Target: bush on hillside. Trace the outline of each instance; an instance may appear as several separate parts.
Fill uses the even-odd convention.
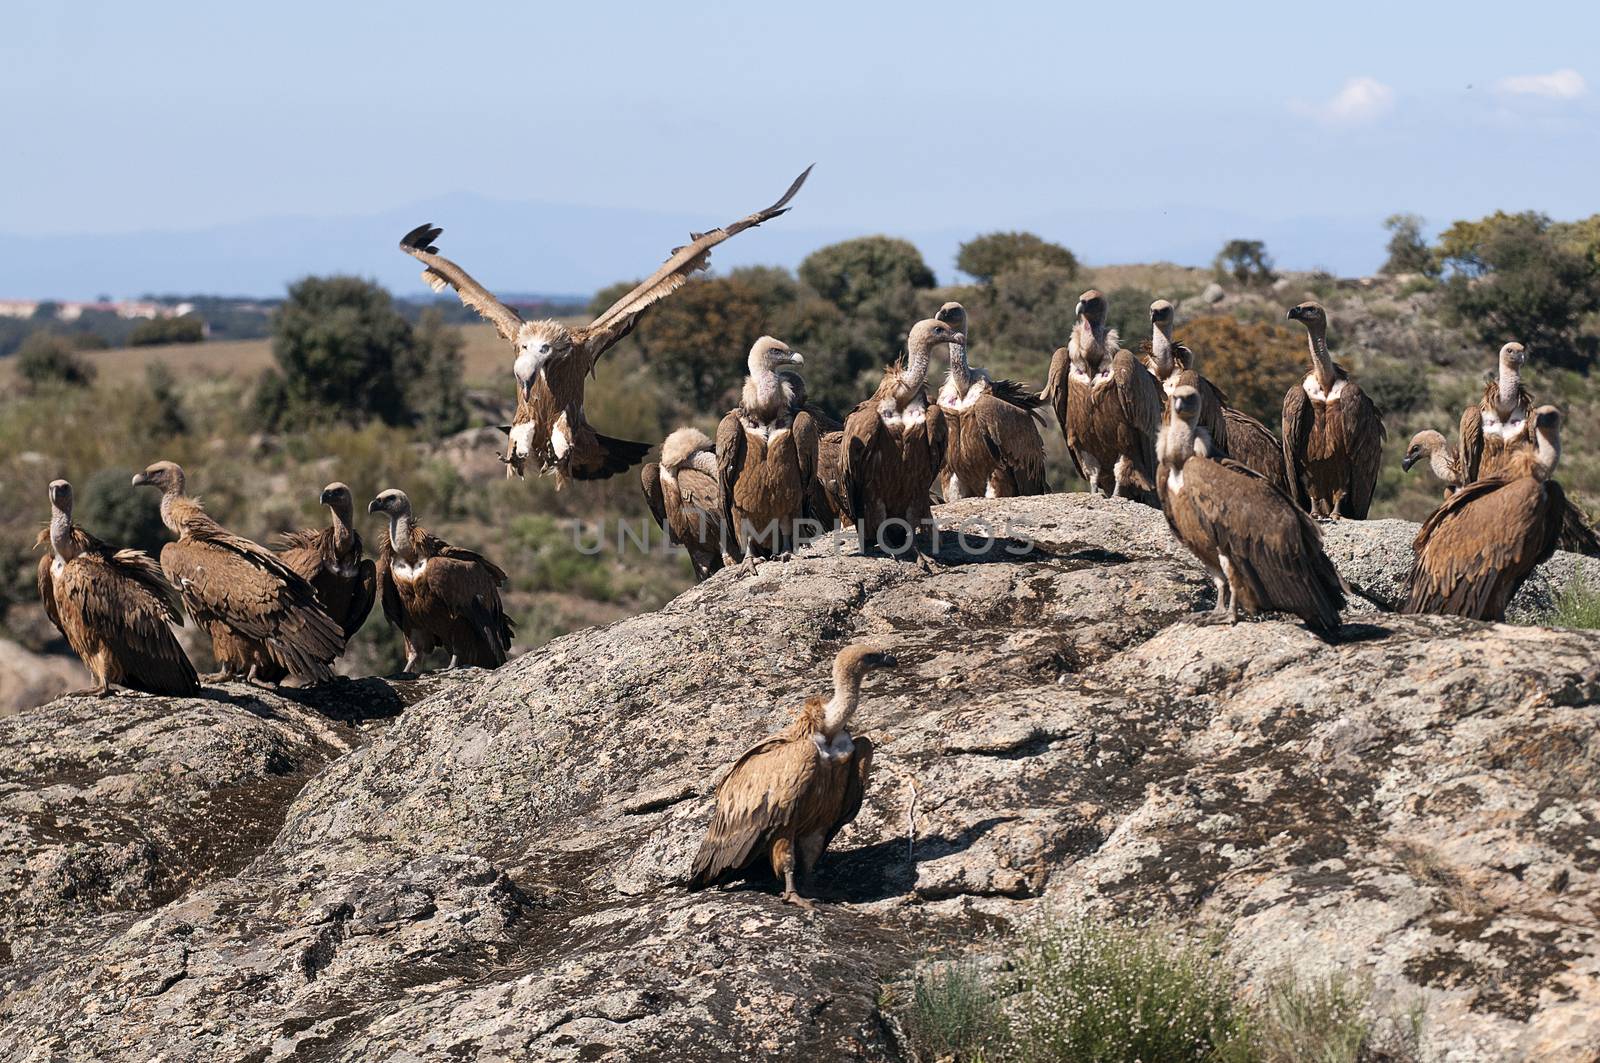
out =
[[[1308,371],[1304,332],[1273,323],[1247,323],[1228,316],[1204,316],[1183,324],[1175,337],[1195,351],[1199,370],[1225,391],[1231,406],[1259,419],[1276,433],[1281,428],[1283,396]]]
[[[1213,266],[1219,277],[1230,278],[1241,286],[1261,285],[1270,284],[1277,276],[1273,270],[1273,259],[1267,252],[1264,242],[1257,240],[1234,239],[1227,242],[1214,259]]]
[[[76,346],[67,338],[54,332],[33,332],[22,344],[17,354],[16,371],[25,382],[34,387],[53,385],[89,386],[96,376],[94,367],[78,356]]]
[[[1037,260],[1027,260],[998,274],[991,283],[983,288],[977,305],[968,307],[986,342],[1027,351],[1048,352],[1067,343],[1075,320],[1075,309],[1081,289],[1074,272]]]
[[[413,331],[413,342],[407,379],[407,403],[416,422],[430,438],[440,438],[466,429],[469,419],[464,387],[462,350],[464,342],[457,327],[447,323],[443,314],[431,307],[423,311]]]
[[[1062,270],[1071,277],[1078,272],[1079,264],[1073,253],[1063,246],[1046,241],[1034,234],[1026,232],[995,232],[974,237],[960,246],[956,263],[958,269],[982,283],[988,283],[1003,272],[1016,268],[1027,261]]]
[[[134,470],[123,468],[106,468],[93,473],[85,482],[75,488],[74,521],[92,534],[116,548],[137,548],[157,557],[163,544],[170,538],[160,516],[158,493],[147,490],[137,490],[129,487]]]
[[[127,342],[130,347],[184,343],[200,343],[206,338],[205,322],[192,314],[183,316],[142,320],[132,327]]]
[[[1387,257],[1379,272],[1386,275],[1417,274],[1428,277],[1437,277],[1440,266],[1422,234],[1423,218],[1415,214],[1401,213],[1392,215],[1384,221],[1384,226],[1391,234],[1386,247]]]

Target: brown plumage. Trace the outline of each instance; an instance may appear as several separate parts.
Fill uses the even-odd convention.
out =
[[[1425,461],[1432,474],[1443,483],[1445,498],[1449,497],[1466,482],[1461,462],[1458,454],[1441,433],[1431,429],[1416,432],[1401,460],[1402,470],[1408,472],[1417,464]]]
[[[1282,446],[1278,438],[1260,421],[1239,410],[1225,405],[1222,413],[1227,427],[1227,435],[1230,457],[1260,475],[1292,497],[1291,484],[1287,473]]]
[[[1498,355],[1498,373],[1496,379],[1486,383],[1480,401],[1466,408],[1460,420],[1461,455],[1462,485],[1477,480],[1503,477],[1524,465],[1526,457],[1535,447],[1532,425],[1533,398],[1523,384],[1519,373],[1527,360],[1523,344],[1512,342],[1504,344]]]
[[[834,692],[830,700],[816,695],[806,700],[787,729],[752,746],[741,755],[717,787],[715,810],[691,869],[690,888],[713,885],[765,861],[784,882],[783,899],[809,908],[811,904],[798,894],[796,877],[809,875],[833,836],[859,812],[871,766],[873,746],[866,738],[852,736],[847,728],[858,705],[863,675],[870,669],[896,667],[896,658],[874,647],[857,645],[839,652],[833,664]]]
[[[482,555],[444,542],[415,523],[409,498],[401,490],[386,489],[369,503],[369,512],[385,514],[390,524],[381,546],[377,566],[378,584],[385,616],[404,636],[407,654],[404,672],[415,672],[420,657],[441,645],[451,654],[449,668],[463,665],[493,668],[505,663],[515,631],[504,612],[498,588],[508,580],[505,572]]]
[[[1128,497],[1157,506],[1155,485],[1155,445],[1162,409],[1161,389],[1154,377],[1131,352],[1121,348],[1116,331],[1106,329],[1106,299],[1093,289],[1081,294],[1077,307],[1077,321],[1068,346],[1055,351],[1043,396],[1054,408],[1077,473],[1088,482],[1091,493]]]
[[[662,445],[660,463],[646,463],[641,470],[642,489],[655,520],[672,541],[684,546],[690,557],[697,579],[702,581],[723,567],[723,519],[715,451],[712,440],[697,428],[680,428],[669,435]]]
[[[1320,304],[1310,300],[1290,309],[1287,316],[1302,323],[1308,331],[1311,369],[1307,376],[1287,391],[1283,408],[1283,455],[1297,504],[1320,517],[1366,519],[1376,483],[1386,431],[1378,410],[1345,368],[1333,362],[1326,345],[1327,314]]]
[[[739,407],[727,414],[718,428],[716,448],[723,527],[727,530],[726,561],[772,557],[792,551],[806,530],[798,522],[811,518],[817,468],[819,428],[803,404],[803,381],[798,399],[791,388],[801,379],[792,373],[778,374],[779,366],[803,364],[803,357],[780,341],[765,335],[754,343],[747,358],[749,371]]]
[[[1216,614],[1233,623],[1241,606],[1249,614],[1278,611],[1296,614],[1313,630],[1324,633],[1336,630],[1345,601],[1343,583],[1323,548],[1319,527],[1287,495],[1263,477],[1235,461],[1204,457],[1207,442],[1197,422],[1201,402],[1195,388],[1181,387],[1172,394],[1169,415],[1160,440],[1163,510],[1176,537],[1195,555],[1210,574],[1217,589]]]
[[[941,321],[926,319],[913,326],[907,340],[908,362],[889,367],[873,397],[856,408],[847,418],[841,443],[840,470],[850,517],[855,526],[863,554],[876,548],[898,557],[921,552],[920,538],[931,533],[931,490],[942,466],[946,444],[946,425],[942,409],[928,403],[924,386],[934,345],[965,341],[963,337]]]
[[[425,264],[423,279],[438,292],[451,286],[463,302],[491,322],[513,349],[518,398],[505,458],[509,475],[523,476],[530,455],[541,470],[556,474],[558,488],[570,480],[604,479],[641,462],[650,445],[601,436],[587,421],[584,412],[584,383],[602,354],[632,330],[646,309],[680,289],[694,272],[708,269],[711,249],[730,237],[782,214],[811,171],[809,166],[774,205],[706,233],[692,233],[689,244],[674,249],[665,263],[586,326],[574,330],[554,320],[525,321],[432,245],[443,230],[425,223],[403,237],[399,248]]]
[[[943,410],[948,438],[939,478],[940,492],[946,500],[977,496],[1006,497],[1046,493],[1045,452],[1039,429],[1042,399],[1014,381],[993,379],[986,370],[968,364],[966,343],[949,342],[949,373],[938,395],[938,405]],[[966,337],[967,313],[959,302],[946,302],[934,317]]]
[[[1490,621],[1504,620],[1507,604],[1529,574],[1556,550],[1567,502],[1560,485],[1550,479],[1560,457],[1560,413],[1551,405],[1533,410],[1534,449],[1515,458],[1506,476],[1470,482],[1454,493],[1427,519],[1413,542],[1414,557],[1405,612],[1445,614]]]
[[[330,527],[320,529],[304,529],[281,536],[277,545],[284,563],[312,585],[322,606],[340,626],[346,640],[354,637],[368,617],[375,599],[377,582],[375,562],[364,557],[362,540],[353,527],[353,499],[349,487],[340,481],[325,486],[319,502],[330,509]]]
[[[214,654],[225,676],[241,675],[252,681],[275,680],[285,673],[306,684],[332,679],[331,662],[343,652],[345,639],[339,626],[321,606],[311,585],[286,565],[280,557],[256,543],[228,531],[206,513],[198,500],[186,497],[184,470],[170,462],[157,462],[133,478],[133,485],[153,485],[162,491],[161,514],[165,525],[179,538],[161,551],[161,565],[167,579],[178,589],[191,616],[211,634]]]
[[[169,626],[184,624],[178,595],[151,557],[135,549],[115,550],[72,523],[73,492],[65,479],[50,483],[51,521],[36,543],[51,547],[38,564],[37,584],[44,611],[97,681],[94,687],[80,693],[106,696],[114,685],[154,694],[191,695],[199,691],[198,676]]]
[[[1175,308],[1169,300],[1160,299],[1151,303],[1149,310],[1152,329],[1150,349],[1142,362],[1161,386],[1164,415],[1172,391],[1181,386],[1194,387],[1200,397],[1201,408],[1197,425],[1208,433],[1215,457],[1230,457],[1228,434],[1229,424],[1224,417],[1225,399],[1220,390],[1197,370],[1193,353],[1189,348],[1173,341],[1172,332],[1175,319]]]

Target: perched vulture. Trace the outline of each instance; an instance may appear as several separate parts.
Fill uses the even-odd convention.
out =
[[[415,672],[419,658],[441,644],[451,654],[449,669],[463,665],[493,668],[505,663],[515,628],[504,613],[498,588],[507,581],[507,573],[478,553],[450,545],[415,524],[409,497],[401,491],[389,488],[370,501],[369,513],[383,513],[390,523],[378,557],[377,575],[385,616],[404,636],[407,655],[404,672]]]
[[[655,520],[672,541],[686,547],[698,579],[702,581],[722,568],[723,512],[719,490],[716,457],[712,440],[697,428],[680,428],[669,435],[661,445],[661,463],[647,463],[640,470],[643,492]]]
[[[1043,397],[1053,405],[1075,468],[1093,493],[1126,497],[1157,506],[1155,483],[1156,439],[1160,426],[1162,403],[1160,384],[1131,352],[1120,348],[1118,334],[1105,326],[1107,304],[1100,292],[1092,289],[1081,294],[1077,307],[1077,321],[1068,346],[1054,352]]]
[[[1210,574],[1218,591],[1215,614],[1233,623],[1241,606],[1249,614],[1278,611],[1296,614],[1313,630],[1323,634],[1337,630],[1345,601],[1343,583],[1323,548],[1321,534],[1315,522],[1272,482],[1234,460],[1206,457],[1209,441],[1197,422],[1202,403],[1196,389],[1182,386],[1172,394],[1169,414],[1160,442],[1163,511],[1176,537],[1194,554]]]
[[[788,728],[754,745],[738,758],[716,789],[716,808],[691,870],[690,889],[710,886],[766,861],[783,882],[783,900],[807,908],[814,906],[798,894],[796,876],[808,876],[836,833],[855,818],[861,806],[873,756],[873,745],[864,737],[853,738],[847,728],[858,705],[863,675],[870,669],[896,667],[896,657],[873,647],[857,645],[841,650],[833,663],[834,697],[808,697]]]
[[[331,662],[344,651],[345,639],[339,624],[320,605],[314,588],[275,554],[256,543],[227,531],[204,511],[198,499],[186,497],[184,470],[172,462],[154,463],[132,479],[133,485],[150,485],[162,490],[161,513],[165,525],[179,538],[161,551],[161,565],[168,580],[178,589],[191,616],[209,631],[221,678],[241,675],[250,682],[274,681],[289,674],[302,683],[319,683],[332,679]]]
[[[1045,450],[1039,428],[1042,400],[1015,381],[992,378],[986,370],[968,364],[966,343],[949,342],[949,372],[936,400],[944,413],[947,435],[944,463],[940,473],[940,492],[947,501],[967,497],[1006,497],[1047,493]],[[968,317],[960,302],[946,302],[934,317],[965,337]]]
[[[464,304],[491,322],[513,349],[518,396],[505,459],[509,475],[523,476],[530,455],[542,471],[555,473],[558,488],[573,480],[605,479],[641,462],[650,445],[602,436],[587,422],[584,411],[584,383],[600,356],[634,328],[642,312],[682,287],[693,272],[708,269],[711,249],[740,232],[781,215],[810,172],[809,166],[775,204],[726,226],[703,233],[692,233],[689,244],[674,249],[664,264],[585,327],[571,329],[555,320],[524,321],[515,310],[499,301],[455,263],[439,255],[434,243],[443,230],[425,223],[403,237],[399,248],[425,264],[422,277],[436,292],[451,286]]]
[[[1498,378],[1486,383],[1481,400],[1464,410],[1460,422],[1462,482],[1502,477],[1511,469],[1519,468],[1524,464],[1518,456],[1534,450],[1531,415],[1535,402],[1521,381],[1520,372],[1527,359],[1523,344],[1512,342],[1504,345],[1499,352]]]
[[[1290,309],[1287,316],[1302,323],[1308,331],[1311,369],[1305,378],[1287,391],[1283,407],[1283,454],[1295,496],[1301,507],[1319,517],[1366,519],[1378,474],[1386,431],[1378,410],[1345,368],[1333,362],[1326,345],[1327,314],[1321,304],[1309,300]]]
[[[778,372],[779,366],[803,364],[803,356],[781,341],[765,335],[754,343],[748,355],[748,373],[739,407],[727,414],[718,427],[716,453],[723,526],[727,534],[725,564],[740,558],[768,558],[789,553],[797,545],[798,523],[811,517],[817,470],[819,426],[803,406],[803,382],[798,397],[795,391],[796,374]]]
[[[1411,440],[1401,462],[1402,470],[1408,472],[1416,465],[1425,460],[1432,474],[1443,483],[1446,499],[1466,482],[1460,457],[1440,432],[1430,429],[1417,432]]]
[[[876,548],[897,557],[912,553],[922,558],[921,535],[931,532],[931,491],[943,461],[946,447],[946,423],[941,407],[929,404],[924,386],[934,345],[965,341],[963,336],[936,319],[925,319],[912,327],[907,340],[908,363],[890,366],[873,397],[856,408],[847,418],[841,443],[840,470],[850,516],[856,528],[863,554]]]
[[[340,481],[325,486],[319,501],[331,511],[331,524],[326,529],[307,529],[282,535],[277,545],[284,563],[312,585],[322,606],[340,625],[346,640],[354,637],[369,616],[376,594],[376,572],[374,562],[364,557],[362,540],[353,527],[353,499],[349,487]]]
[[[55,480],[48,487],[52,521],[39,536],[38,545],[49,544],[51,551],[39,560],[37,579],[43,609],[97,681],[95,686],[80,693],[104,696],[115,685],[154,694],[191,695],[200,691],[196,672],[169,626],[184,624],[178,595],[151,557],[135,549],[114,550],[72,522],[73,492],[67,480]]]
[[[1530,573],[1556,550],[1568,504],[1560,485],[1550,479],[1560,457],[1560,412],[1548,405],[1532,412],[1535,447],[1509,460],[1504,476],[1467,483],[1452,495],[1425,521],[1413,544],[1415,556],[1410,575],[1410,592],[1403,612],[1444,614],[1491,621],[1503,621],[1508,602]]]

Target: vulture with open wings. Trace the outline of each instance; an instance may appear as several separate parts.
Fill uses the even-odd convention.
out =
[[[781,215],[810,172],[809,166],[776,203],[719,229],[691,234],[691,242],[673,250],[665,263],[586,326],[570,328],[555,320],[524,321],[514,309],[500,301],[455,263],[441,256],[434,244],[443,230],[426,223],[403,236],[399,248],[424,264],[423,279],[437,291],[452,287],[463,303],[487,319],[513,348],[513,370],[518,383],[516,412],[509,433],[507,455],[508,475],[523,476],[530,456],[541,471],[554,473],[559,487],[571,480],[605,479],[640,463],[651,445],[603,436],[588,423],[584,410],[585,377],[591,374],[599,357],[632,330],[645,309],[681,288],[694,272],[708,269],[711,249],[740,232]]]

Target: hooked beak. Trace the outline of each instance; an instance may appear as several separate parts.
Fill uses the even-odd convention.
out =
[[[327,491],[323,491],[320,496],[320,504],[326,506],[332,505],[335,497],[334,493]]]
[[[1289,319],[1299,319],[1301,316],[1299,307],[1293,307],[1288,310],[1286,317]]]
[[[1403,471],[1408,471],[1420,460],[1421,456],[1420,452],[1412,451],[1403,456],[1401,463]]]
[[[152,483],[147,472],[141,472],[134,475],[131,482],[133,486],[140,486]]]
[[[887,668],[894,668],[898,667],[898,660],[894,654],[890,653],[879,653],[874,656],[874,662],[878,667]]]
[[[379,499],[375,498],[369,502],[368,510],[368,514],[380,512],[381,510]]]
[[[800,365],[804,365],[804,359],[802,353],[791,350],[789,360],[791,364]]]

